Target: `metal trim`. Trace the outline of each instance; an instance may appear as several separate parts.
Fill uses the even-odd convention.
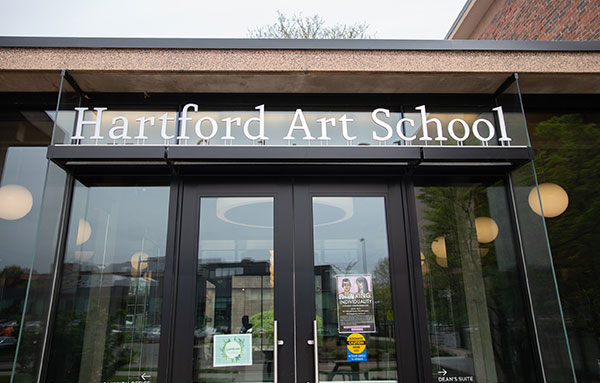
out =
[[[183,213],[183,187],[181,179],[175,175],[170,183],[169,209],[165,263],[162,291],[161,335],[160,335],[157,377],[157,382],[162,383],[166,383],[170,382],[173,375],[173,358],[175,347],[174,339],[175,335],[176,311],[176,300],[178,292],[178,287],[180,251],[181,217]]]
[[[398,382],[426,382],[422,379],[423,371],[423,364],[421,358],[420,336],[418,319],[419,315],[418,311],[419,307],[414,303],[415,297],[414,279],[412,275],[414,271],[412,263],[408,236],[410,229],[406,224],[405,216],[408,212],[405,207],[403,178],[397,177],[388,183],[388,193],[385,203],[385,208],[389,253],[389,268],[395,331],[394,338],[396,349],[396,359],[398,371],[403,371],[398,377]]]
[[[257,39],[239,38],[235,39],[225,38],[122,38],[88,37],[84,38],[74,37],[39,37],[5,36],[0,38],[0,47],[9,48],[80,48],[103,49],[203,49],[274,50],[402,50],[458,51],[462,50],[479,51],[600,51],[600,41],[515,41],[505,40],[501,41],[485,40],[437,40],[357,39],[346,40],[336,39]]]
[[[71,219],[71,213],[72,200],[75,190],[75,179],[72,175],[67,174],[63,199],[63,204],[60,217],[58,239],[54,258],[55,262],[53,270],[53,277],[45,331],[45,335],[43,341],[40,365],[37,376],[37,382],[45,382],[49,366],[52,341],[54,335],[56,315],[62,282],[63,273],[64,259],[66,252],[68,231]]]
[[[427,306],[426,301],[424,283],[422,274],[420,260],[420,240],[417,226],[418,220],[414,180],[413,175],[406,175],[401,182],[402,202],[404,210],[404,216],[403,216],[406,241],[405,245],[407,254],[408,263],[410,268],[409,273],[413,314],[415,339],[415,345],[418,359],[417,364],[419,368],[419,382],[425,382],[430,381],[432,374],[431,351],[428,328]]]
[[[47,158],[59,164],[85,165],[98,164],[135,164],[156,165],[165,163],[190,165],[204,161],[229,164],[260,163],[333,163],[352,161],[359,163],[405,163],[414,164],[423,163],[456,162],[468,165],[471,160],[479,164],[492,165],[520,163],[533,159],[532,149],[527,147],[410,147],[403,146],[393,147],[280,147],[257,146],[243,147],[211,146],[172,146],[168,147],[156,146],[85,146],[49,145]]]

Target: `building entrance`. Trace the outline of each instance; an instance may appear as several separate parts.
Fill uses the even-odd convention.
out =
[[[519,283],[519,267],[505,178],[485,177],[453,180],[424,177],[364,176],[356,180],[343,176],[319,177],[239,176],[234,180],[225,177],[175,175],[168,186],[161,179],[136,186],[134,177],[129,179],[79,175],[69,192],[64,235],[47,340],[48,358],[40,381],[55,382],[311,382],[391,382],[475,380],[477,376],[517,376],[518,371],[534,371],[526,310]]]
[[[398,286],[403,278],[389,278],[394,269],[407,275],[400,192],[386,182],[359,183],[343,182],[328,184],[319,181],[293,180],[236,183],[183,180],[178,258],[176,270],[172,333],[163,335],[172,355],[169,381],[299,382],[364,381],[398,382],[398,364],[414,362],[414,333],[406,318],[412,317],[410,299]]]

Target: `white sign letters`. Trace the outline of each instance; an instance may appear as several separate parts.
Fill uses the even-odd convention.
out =
[[[471,145],[510,145],[511,139],[508,135],[504,113],[501,105],[487,112],[492,118],[463,119],[459,118],[446,119],[428,112],[426,105],[417,106],[414,112],[402,114],[383,108],[375,108],[370,114],[370,118],[363,116],[357,119],[357,113],[332,113],[306,112],[299,108],[292,112],[265,112],[265,104],[254,107],[255,112],[239,112],[237,116],[232,112],[225,117],[217,112],[202,112],[197,104],[187,103],[178,114],[173,112],[148,116],[141,112],[109,112],[107,107],[96,107],[91,110],[85,107],[75,107],[74,132],[71,136],[71,144],[79,145],[84,144],[146,144],[147,139],[152,138],[166,145],[220,145],[224,144],[235,145],[261,144],[265,146],[270,139],[274,145],[354,145],[356,140],[359,145],[452,145],[456,146]]]

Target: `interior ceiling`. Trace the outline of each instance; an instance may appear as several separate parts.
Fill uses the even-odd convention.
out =
[[[71,75],[83,91],[90,93],[98,92],[199,93],[398,93],[469,94],[467,93],[493,94],[511,74],[507,73],[436,73],[312,72],[241,73],[153,72],[103,72],[69,71]],[[522,93],[545,94],[592,94],[600,92],[600,74],[545,74],[525,73],[520,75],[519,82]],[[0,71],[0,92],[56,92],[60,85],[60,71]],[[65,83],[65,91],[73,91],[69,85]]]

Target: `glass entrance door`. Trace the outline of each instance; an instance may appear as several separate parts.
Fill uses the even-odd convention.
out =
[[[185,184],[182,197],[176,308],[171,348],[173,357],[171,377],[176,381],[211,382],[303,382],[365,381],[398,382],[399,360],[410,361],[414,356],[414,347],[400,359],[397,346],[406,341],[407,335],[398,335],[397,328],[400,321],[395,314],[401,305],[410,302],[393,288],[401,283],[389,278],[393,271],[408,272],[404,261],[391,262],[391,230],[395,229],[396,242],[404,240],[402,226],[389,221],[390,195],[387,184],[343,184],[328,185],[321,183],[212,183],[191,181]],[[409,305],[404,311],[411,317]],[[413,333],[408,326],[404,332]]]
[[[321,382],[345,380],[356,381],[374,381],[397,382],[397,369],[394,333],[392,298],[390,283],[388,243],[384,196],[316,196],[312,199],[313,217],[314,272],[316,321],[318,328],[318,369]]]
[[[410,297],[408,285],[404,286],[408,272],[400,191],[384,183],[342,183],[333,184],[307,183],[295,186],[296,237],[301,244],[297,250],[297,297],[306,296],[297,312],[299,347],[306,361],[297,381],[324,382],[350,381],[355,382],[380,382],[417,381],[413,326],[411,319]],[[403,378],[398,377],[401,365]]]
[[[178,274],[177,278],[178,288],[174,338],[172,342],[173,360],[172,381],[213,382],[293,382],[294,372],[292,240],[291,242],[291,184],[259,183],[213,183],[188,181],[183,188],[183,195]]]

